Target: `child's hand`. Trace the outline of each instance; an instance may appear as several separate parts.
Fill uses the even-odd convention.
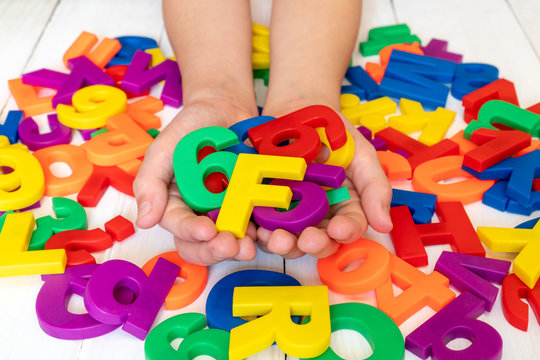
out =
[[[258,245],[263,251],[279,254],[286,258],[294,258],[299,257],[307,253],[315,257],[325,257],[335,253],[340,243],[349,243],[354,241],[365,233],[369,224],[376,231],[386,233],[392,229],[389,208],[392,194],[390,185],[380,165],[374,148],[342,114],[345,126],[355,141],[355,154],[350,166],[346,169],[347,178],[344,185],[348,187],[352,199],[338,204],[331,207],[329,215],[323,222],[316,227],[309,227],[299,234],[294,234],[281,229],[271,231],[261,228],[257,230]],[[286,106],[288,110],[279,114],[290,112],[290,108]]]
[[[198,216],[181,198],[173,173],[173,154],[178,141],[188,133],[200,128],[210,126],[218,126],[229,127],[233,123],[257,115],[239,110],[233,105],[222,105],[228,102],[213,98],[207,101],[201,100],[186,106],[161,133],[147,150],[143,163],[134,183],[134,192],[137,200],[138,210],[137,226],[146,229],[159,224],[174,235],[176,247],[180,254],[186,261],[206,265],[213,264],[227,259],[244,260],[251,260],[256,256],[255,242],[256,230],[254,224],[249,224],[245,238],[237,239],[229,232],[218,233],[213,222],[207,216]]]

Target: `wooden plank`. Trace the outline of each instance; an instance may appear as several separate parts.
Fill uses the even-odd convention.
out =
[[[2,57],[0,69],[0,78],[2,81],[0,88],[0,108],[4,106],[9,96],[9,91],[7,85],[7,80],[20,76],[21,72],[42,34],[47,23],[57,4],[58,0],[37,1],[25,0],[18,1],[6,1],[0,2],[0,49],[2,49]]]
[[[536,1],[520,0],[508,0],[509,5],[521,27],[526,34],[531,45],[535,50],[538,57],[540,57],[540,24],[538,20],[538,17],[540,13],[540,2]]]

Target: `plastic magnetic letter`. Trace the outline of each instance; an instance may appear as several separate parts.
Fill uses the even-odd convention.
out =
[[[456,133],[453,136],[449,137],[450,140],[458,144],[459,148],[459,154],[462,155],[466,154],[466,153],[475,149],[479,146],[473,142],[469,140],[464,138],[463,135],[464,132],[465,131],[461,130]]]
[[[66,261],[66,254],[64,250],[51,250],[27,251],[30,240],[35,223],[34,216],[32,212],[16,213],[8,214],[5,220],[4,225],[0,234],[0,277],[28,275],[43,274],[52,274],[64,272]]]
[[[98,67],[94,64],[85,56],[81,56],[68,61],[71,72],[68,77],[63,83],[56,94],[52,99],[52,104],[55,108],[60,104],[71,104],[72,97],[74,93],[84,86],[95,85],[99,84],[104,85],[114,86],[115,84],[114,80],[106,74]]]
[[[464,107],[464,119],[466,123],[470,123],[471,120],[478,119],[478,113],[483,104],[488,101],[498,99],[519,106],[517,96],[513,82],[501,78],[494,81],[487,85],[464,96],[462,100],[462,103]]]
[[[483,128],[480,128],[472,133],[470,140],[477,144],[482,145],[466,153],[463,160],[463,165],[476,171],[481,172],[488,168],[513,155],[531,144],[531,136],[521,131],[515,130],[506,131]]]
[[[8,215],[14,213],[14,211],[12,210],[8,210],[10,211],[2,212],[4,213],[0,215],[0,232],[3,227],[5,220],[7,216]]]
[[[382,167],[385,173],[389,180],[406,180],[412,178],[412,172],[410,164],[405,157],[397,153],[388,151],[377,151],[377,156]]]
[[[275,179],[268,185],[275,186],[286,186],[290,188],[293,194],[292,200],[300,202],[295,207],[283,212],[272,207],[260,206],[253,207],[253,218],[258,225],[268,230],[283,229],[292,233],[298,233],[310,226],[315,226],[321,222],[327,216],[330,206],[325,192],[322,187],[314,183],[306,181],[293,181],[289,180]]]
[[[435,266],[435,270],[449,278],[451,284],[461,292],[468,291],[485,301],[485,306],[487,312],[491,311],[499,290],[496,286],[489,283],[492,282],[501,284],[506,276],[511,265],[510,261],[501,260],[443,251],[440,256]]]
[[[228,332],[218,329],[204,329],[206,325],[206,321],[204,315],[199,313],[185,313],[177,315],[166,320],[157,325],[147,336],[145,342],[145,356],[147,360],[189,360],[201,355],[207,355],[216,359],[228,359],[229,344],[230,336]],[[171,345],[171,342],[179,338],[184,338],[176,351]]]
[[[351,302],[332,305],[330,307],[331,330],[333,332],[344,329],[353,330],[361,334],[368,342],[371,347],[373,354],[366,359],[371,360],[400,360],[404,359],[405,344],[403,336],[401,332],[394,322],[383,312],[371,305]],[[312,360],[345,360],[340,357],[329,347],[325,352]]]
[[[324,127],[331,150],[336,150],[346,144],[347,140],[347,133],[345,129],[343,121],[339,115],[329,107],[321,105],[312,105],[288,114],[248,130],[249,137],[252,143],[260,154],[285,156],[292,157],[303,157],[308,164],[315,159],[321,150],[321,142],[315,128]],[[295,141],[285,146],[279,146],[280,143],[291,139],[295,139]]]
[[[336,189],[342,185],[346,178],[345,169],[339,166],[330,165],[328,164],[312,163],[307,166],[306,171],[304,175],[304,181],[312,182],[317,184],[323,186]]]
[[[498,79],[498,69],[493,65],[478,63],[465,63],[456,65],[456,72],[451,88],[451,95],[460,101],[466,95]]]
[[[53,234],[68,230],[83,230],[87,229],[87,217],[84,207],[75,201],[68,198],[56,197],[52,199],[53,210],[57,218],[54,218],[49,215],[36,219],[37,227],[33,234],[29,245],[28,250],[43,250],[46,242]]]
[[[336,189],[333,189],[326,191],[326,195],[330,206],[332,206],[341,202],[343,202],[351,199],[351,197],[348,188],[344,186],[341,187]]]
[[[113,116],[125,112],[127,105],[127,96],[123,91],[113,86],[103,85],[91,85],[83,88],[75,92],[72,98],[73,106],[60,104],[57,106],[58,118],[61,123],[71,128],[80,129],[91,129],[105,127],[107,119]]]
[[[530,201],[534,179],[540,177],[540,150],[536,150],[521,156],[510,159],[512,167],[512,171],[509,178],[505,193],[514,200],[522,204],[525,204]]]
[[[388,119],[388,126],[407,134],[417,131],[421,131],[418,141],[429,146],[433,145],[441,141],[454,120],[455,116],[455,112],[441,107],[432,112],[425,112],[421,103],[403,98],[400,101],[400,108],[402,115],[392,116]]]
[[[142,270],[132,263],[122,260],[110,260],[102,264],[92,275],[87,286],[84,298],[84,304],[89,314],[97,320],[107,324],[123,324],[123,330],[142,340],[146,337],[158,312],[175,280],[180,270],[178,266],[164,259],[159,259],[148,278]],[[135,299],[127,302],[118,300],[114,293],[123,288],[127,288],[135,294]]]
[[[223,173],[219,172],[214,172],[206,175],[204,182],[206,189],[213,193],[220,193],[224,191],[227,187],[229,182],[228,178]],[[197,161],[199,162],[205,157],[217,151],[211,146],[206,146],[201,149],[197,155]]]
[[[444,156],[455,155],[459,154],[459,145],[448,139],[445,139],[431,146],[428,146],[411,137],[406,135],[395,129],[389,127],[376,133],[374,137],[382,140],[387,144],[388,150],[396,152],[403,151],[409,155],[407,158],[413,171],[421,164],[433,159],[439,158]]]
[[[359,98],[363,99],[372,100],[382,97],[383,95],[381,94],[379,85],[366,71],[362,66],[350,66],[347,70],[345,75],[346,79],[350,81],[353,86],[355,86],[356,90],[355,92],[361,92]]]
[[[133,187],[134,176],[130,175],[116,167],[108,167],[94,166],[94,170],[77,195],[77,201],[82,205],[86,207],[96,207],[108,187],[111,186],[117,190],[127,195],[134,196]]]
[[[392,189],[391,207],[404,205],[408,206],[413,219],[416,224],[423,224],[430,223],[434,213],[437,200],[437,196],[432,194],[396,189]]]
[[[336,253],[332,255],[318,260],[317,265],[317,270],[322,283],[328,286],[330,290],[343,294],[361,294],[372,290],[380,286],[390,277],[391,271],[391,255],[385,247],[374,241],[364,238],[360,238],[353,243],[347,244],[341,244]],[[364,260],[361,266],[351,271],[345,271],[348,265],[358,260]]]
[[[539,137],[540,123],[540,115],[530,111],[523,109],[516,105],[500,100],[491,100],[482,105],[478,113],[478,120],[471,121],[464,130],[464,137],[470,139],[474,131],[481,128],[497,129],[493,124],[500,124],[530,134],[535,137]]]
[[[430,274],[426,274],[407,263],[396,256],[391,256],[393,265],[391,275],[381,286],[376,289],[377,307],[391,317],[398,326],[426,305],[438,312],[455,298],[455,293],[449,289],[449,280],[438,272],[434,271]],[[394,284],[404,290],[398,296],[394,296],[393,285]]]
[[[14,169],[9,173],[0,175],[0,210],[2,211],[22,209],[32,205],[39,201],[44,193],[44,175],[39,162],[33,155],[26,151],[10,146],[0,148],[0,166]]]
[[[151,66],[154,66],[159,64],[166,60],[168,58],[172,60],[176,60],[176,57],[172,56],[166,58],[159,47],[156,48],[146,49],[143,51],[152,55]]]
[[[268,86],[269,78],[269,69],[253,69],[253,78],[256,79],[262,79],[264,83],[265,86]]]
[[[65,196],[79,192],[93,172],[93,165],[88,159],[85,150],[78,146],[69,144],[61,144],[37,150],[33,154],[39,162],[43,171],[45,182],[45,190],[44,195],[49,196]],[[64,163],[68,165],[71,171],[70,175],[66,177],[56,175],[51,171],[50,166],[56,162]]]
[[[252,37],[252,48],[254,53],[269,53],[269,36],[267,35],[255,35],[255,33]]]
[[[107,233],[110,235],[113,241],[121,242],[129,237],[135,233],[135,230],[132,222],[120,215],[118,215],[105,223],[104,225],[106,234]]]
[[[525,284],[514,274],[510,274],[502,281],[502,304],[503,314],[509,323],[520,330],[527,331],[528,327],[529,314],[528,307],[530,305],[536,317],[538,323],[540,324],[540,283],[537,283],[533,289],[531,289]],[[527,298],[528,304],[520,299]]]
[[[342,109],[342,113],[349,121],[355,125],[359,125],[364,126],[374,132],[378,132],[386,127],[386,121],[385,116],[390,115],[395,113],[397,108],[396,103],[388,97],[382,97],[362,103],[358,102],[356,105]]]
[[[231,329],[229,355],[230,360],[240,360],[267,348],[275,341],[278,347],[287,354],[295,357],[310,358],[320,355],[330,346],[330,337],[331,331],[329,309],[328,290],[326,286],[300,286],[270,287],[259,286],[255,287],[235,287],[233,298],[233,316],[262,316],[235,328]],[[311,319],[308,324],[298,325],[291,321],[291,315],[309,315]]]
[[[105,73],[111,77],[115,82],[115,88],[121,89],[122,80],[129,66],[127,65],[115,65],[106,68]],[[135,97],[148,96],[150,92],[148,89],[140,94],[136,95],[128,91],[124,91],[128,99],[131,99]]]
[[[239,154],[216,223],[216,228],[220,231],[230,231],[238,238],[244,237],[254,206],[262,206],[282,208],[288,208],[292,197],[292,191],[288,186],[262,185],[263,178],[270,178],[296,180],[302,180],[307,167],[306,163],[303,158],[250,154]]]
[[[63,60],[66,67],[69,67],[68,60],[84,55],[97,66],[103,69],[118,52],[122,47],[121,43],[116,39],[104,38],[98,45],[98,39],[95,34],[83,31],[64,53]]]
[[[256,206],[253,210],[253,219],[261,226],[270,230],[281,228],[293,233],[297,233],[302,231],[309,226],[315,226],[321,222],[328,214],[329,206],[329,201],[327,195],[321,186],[325,186],[336,189],[340,187],[346,178],[345,171],[342,167],[324,164],[312,163],[307,166],[303,181],[299,182],[295,181],[275,179],[269,185],[280,185],[290,187],[293,193],[292,200],[299,201],[293,208],[287,211],[283,211],[270,207],[262,207]]]
[[[463,56],[460,54],[452,53],[447,51],[448,43],[447,41],[433,38],[426,46],[422,46],[421,48],[426,56],[429,56],[455,62],[456,63],[461,63]]]
[[[376,82],[379,83],[384,75],[391,53],[395,49],[413,53],[421,55],[425,55],[420,46],[419,42],[414,42],[410,44],[405,43],[388,45],[382,49],[379,53],[380,64],[372,62],[367,62],[365,65],[365,69]]]
[[[152,143],[153,139],[150,135],[136,124],[129,116],[125,114],[119,114],[107,119],[107,127],[108,131],[95,137],[80,146],[87,151],[87,155],[89,160],[96,165],[103,166],[112,166],[144,156],[147,148]]]
[[[52,101],[53,95],[49,96],[41,97],[38,96],[36,88],[30,85],[24,84],[21,78],[8,80],[8,85],[10,92],[15,100],[19,109],[21,109],[26,117],[37,115],[45,113],[53,112]]]
[[[229,147],[224,150],[238,154],[243,153],[249,153],[256,154],[257,152],[253,147],[249,146],[244,143],[248,138],[248,130],[252,128],[265,123],[276,118],[268,116],[260,116],[248,119],[239,122],[229,127],[238,137],[239,143],[230,147]]]
[[[148,96],[131,103],[127,105],[126,114],[132,118],[138,125],[146,131],[153,129],[157,129],[161,128],[161,120],[159,116],[155,115],[156,112],[162,111],[164,106],[161,100],[151,96]]]
[[[439,201],[460,201],[464,204],[468,204],[482,199],[484,193],[494,184],[494,180],[479,180],[468,173],[461,168],[463,161],[463,156],[457,155],[452,156],[446,156],[428,161],[418,166],[415,170],[413,175],[412,184],[415,191],[430,193],[436,194]],[[440,182],[453,177],[466,179],[458,182],[446,183]]]
[[[96,263],[95,258],[89,253],[92,252],[105,250],[113,246],[113,241],[110,235],[98,228],[90,230],[68,230],[56,233],[49,238],[45,245],[45,250],[58,249],[65,249],[67,256],[67,262],[66,266],[69,267],[86,264],[92,264]]]
[[[152,86],[164,80],[165,82],[160,98],[166,104],[177,108],[182,105],[182,95],[181,76],[179,68],[175,61],[168,59],[156,66],[147,69],[152,57],[151,55],[137,49],[122,81],[121,88],[135,94],[139,94],[148,89]]]
[[[198,153],[206,146],[210,146],[217,150],[221,150],[238,143],[238,136],[231,130],[220,127],[206,127],[192,132],[183,137],[178,143],[173,154],[173,167],[178,187],[184,201],[192,208],[197,211],[205,213],[220,207],[223,201],[225,194],[224,192],[216,193],[212,193],[205,187],[204,182],[206,175],[215,172],[221,172],[230,180],[238,155],[234,153],[225,151],[219,151],[206,156],[198,163]]]
[[[468,292],[463,292],[453,301],[406,337],[405,348],[422,359],[426,359],[430,356],[434,359],[474,359],[499,360],[502,356],[502,338],[492,326],[474,318],[479,316],[485,312],[485,302]],[[460,350],[453,350],[447,347],[448,342],[460,338],[468,339],[471,343],[467,348]]]
[[[444,83],[448,83],[453,80],[455,71],[456,63],[449,61],[396,50],[393,51],[384,76],[380,84],[380,92],[385,95],[395,98],[401,98],[403,97],[421,102],[424,106],[433,108],[440,107],[445,107],[449,89]]]
[[[69,74],[48,69],[40,69],[22,75],[22,80],[24,84],[45,88],[54,89],[59,89],[63,84],[69,77]]]
[[[493,208],[497,209],[501,211],[506,211],[510,200],[505,193],[507,182],[506,180],[500,180],[495,183],[492,187],[485,192],[482,199],[482,203]]]
[[[93,264],[67,268],[64,274],[48,275],[37,296],[36,303],[36,312],[39,324],[42,330],[49,335],[56,338],[71,340],[76,340],[92,338],[106,334],[116,329],[119,325],[104,324],[96,320],[88,314],[77,314],[69,312],[66,307],[67,300],[72,296],[77,295],[82,297],[89,279],[92,274],[99,265]]]
[[[515,252],[519,253],[515,258],[513,264],[513,271],[530,289],[534,288],[540,276],[540,264],[537,259],[540,253],[540,221],[532,229],[510,228],[488,227],[479,226],[477,229],[478,236],[483,243],[492,251],[499,252]]]
[[[131,62],[137,50],[145,50],[155,48],[159,46],[156,40],[147,37],[135,36],[122,36],[115,38],[121,43],[121,48],[116,55],[108,64],[108,66],[121,65],[129,65]]]
[[[386,151],[387,149],[386,143],[381,139],[376,138],[376,139],[372,137],[372,130],[364,126],[359,126],[357,129],[370,143],[377,151]],[[385,127],[386,125],[386,119],[385,121]]]
[[[353,138],[351,134],[346,130],[347,136],[347,142],[343,146],[336,150],[331,150],[325,132],[323,128],[317,128],[316,130],[320,138],[322,144],[326,145],[330,153],[328,159],[323,163],[325,164],[343,167],[343,168],[347,168],[351,162],[354,156],[355,152],[355,143]]]
[[[0,135],[6,136],[11,144],[17,143],[19,138],[18,133],[18,129],[19,125],[24,119],[24,112],[17,110],[12,110],[8,112],[6,119],[2,125],[0,125]]]
[[[416,42],[420,43],[420,39],[416,35],[412,35],[410,29],[407,24],[399,24],[373,28],[368,32],[368,41],[360,42],[360,51],[364,56],[375,55],[382,49],[388,45],[400,43],[411,43]]]
[[[462,204],[458,201],[451,202],[438,202],[436,206],[436,213],[441,222],[421,224],[415,224],[413,219],[407,206],[399,206],[390,208],[390,215],[396,228],[391,231],[391,237],[396,251],[396,255],[415,267],[428,265],[427,255],[424,248],[425,245],[450,244],[453,251],[466,254],[480,256],[485,256],[485,251],[474,229]]]
[[[232,273],[222,278],[213,286],[208,295],[206,303],[206,314],[209,328],[216,328],[228,331],[247,322],[246,320],[238,317],[233,317],[232,311],[233,307],[233,292],[235,287],[258,286],[300,286],[299,282],[291,276],[286,274],[272,271],[251,269],[249,270],[243,270]],[[299,323],[301,319],[292,317],[295,323]]]
[[[72,138],[72,133],[70,128],[62,124],[58,121],[57,114],[47,114],[50,131],[46,133],[40,133],[38,125],[31,117],[24,119],[20,124],[18,128],[18,132],[21,142],[25,144],[30,150],[35,151],[43,148],[61,144],[69,144]]]
[[[203,291],[206,286],[208,278],[206,266],[198,265],[189,263],[180,257],[177,251],[170,251],[156,256],[149,260],[141,269],[149,276],[158,259],[162,257],[180,267],[179,277],[185,280],[183,282],[173,285],[165,300],[165,309],[170,310],[179,309],[188,305],[195,301]]]

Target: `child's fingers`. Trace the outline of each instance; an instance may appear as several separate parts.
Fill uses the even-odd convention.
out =
[[[268,248],[268,242],[272,233],[273,232],[269,230],[262,227],[258,227],[256,231],[256,235],[257,243],[258,247],[263,251],[267,253],[271,253],[269,249]]]
[[[234,256],[234,260],[243,261],[249,261],[254,259],[257,255],[257,251],[255,245],[254,238],[246,234],[245,238],[237,239],[239,248],[238,253]]]
[[[135,179],[133,184],[133,188],[138,207],[138,211],[136,225],[142,228],[149,228],[155,225],[159,222],[167,204],[168,194],[168,187],[172,177],[172,152],[174,147],[170,148],[169,140],[166,135],[154,141],[146,151],[145,158]]]
[[[313,227],[308,227],[302,232],[298,238],[297,246],[300,250],[317,258],[327,257],[335,252],[339,246],[339,244],[332,240],[324,230]]]
[[[254,259],[257,254],[257,250],[255,245],[256,233],[256,227],[254,223],[250,222],[247,229],[244,237],[240,239],[237,239],[239,245],[239,249],[238,254],[234,256],[234,260],[243,261],[249,261]]]
[[[330,210],[330,218],[327,223],[326,228],[329,237],[340,243],[349,243],[354,241],[360,236],[364,234],[367,230],[367,220],[361,205],[361,201],[358,194],[348,179],[347,182],[351,199],[332,206]]]
[[[187,241],[197,242],[204,241],[208,241],[214,238],[217,234],[217,229],[211,219],[206,216],[197,216],[192,209],[182,200],[175,183],[169,185],[168,200],[167,205],[161,220],[160,225],[175,236]]]
[[[191,208],[187,205],[178,197],[170,195],[167,207],[161,220],[160,225],[175,236],[187,241],[194,242],[209,241],[215,237],[218,233],[215,225],[209,217],[196,215]]]
[[[270,252],[275,254],[284,255],[296,250],[297,237],[293,234],[283,229],[278,229],[273,231],[267,243],[267,247]]]
[[[217,234],[214,238],[206,242],[198,242],[187,241],[175,236],[175,242],[177,250],[186,261],[197,264],[206,265],[210,265],[218,263],[225,260],[249,261],[254,259],[256,255],[256,250],[253,238],[247,234],[244,238],[238,239],[230,232],[223,232]]]
[[[382,233],[387,233],[391,231],[393,226],[389,213],[391,198],[391,191],[386,191],[386,188],[382,187],[380,183],[376,181],[372,181],[365,185],[360,196],[361,198],[362,208],[363,208],[369,223],[372,227],[375,230]],[[381,201],[381,197],[386,198]]]
[[[389,232],[392,227],[389,210],[392,194],[391,187],[385,174],[380,165],[375,149],[368,143],[366,139],[356,132],[353,136],[355,143],[355,156],[353,161],[347,171],[348,176],[352,181],[354,186],[360,197],[361,206],[369,224],[378,232]]]
[[[212,265],[228,259],[231,259],[238,255],[240,248],[238,240],[229,232],[223,232],[217,234],[215,238],[205,242],[196,242],[186,241],[175,236],[175,244],[177,250],[185,260],[191,263],[205,265]]]

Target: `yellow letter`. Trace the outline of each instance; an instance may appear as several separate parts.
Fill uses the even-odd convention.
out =
[[[239,154],[233,173],[228,186],[216,224],[218,231],[230,231],[238,238],[244,237],[252,211],[254,206],[261,206],[283,208],[288,209],[292,197],[292,192],[288,186],[265,185],[261,184],[263,178],[272,178],[296,180],[302,180],[307,166],[303,158],[250,154]]]
[[[44,195],[44,176],[40,164],[36,158],[28,152],[18,147],[10,146],[0,148],[0,166],[11,167],[13,172],[0,175],[0,210],[4,211],[21,209],[35,204]]]
[[[271,286],[267,287],[235,287],[233,298],[233,316],[263,316],[235,328],[231,329],[229,356],[230,360],[243,359],[268,347],[275,341],[279,348],[289,355],[301,358],[311,358],[322,354],[330,344],[330,337],[331,331],[329,309],[328,290],[326,286]],[[291,315],[295,316],[310,315],[310,320],[307,324],[301,325],[295,324],[291,319]]]
[[[540,263],[538,259],[540,256],[540,221],[531,229],[486,227],[477,227],[477,233],[479,238],[491,251],[500,252],[517,252],[519,253],[514,260],[513,265],[513,271],[528,287],[532,289],[540,276]]]
[[[440,107],[432,112],[424,112],[422,105],[418,102],[402,98],[399,105],[402,115],[393,116],[388,119],[388,126],[407,134],[421,130],[422,132],[418,139],[422,143],[428,145],[432,145],[442,140],[448,129],[454,120],[455,112]]]
[[[80,89],[73,95],[72,100],[73,106],[65,105],[61,104],[57,106],[58,120],[66,126],[77,129],[89,129],[105,127],[107,118],[125,112],[127,105],[127,96],[123,91],[115,87],[104,85],[94,85]]]
[[[34,227],[35,222],[34,215],[29,212],[8,214],[0,235],[0,277],[25,275],[46,274],[60,273],[64,272],[67,259],[66,253],[64,249],[47,250],[27,251]]]

